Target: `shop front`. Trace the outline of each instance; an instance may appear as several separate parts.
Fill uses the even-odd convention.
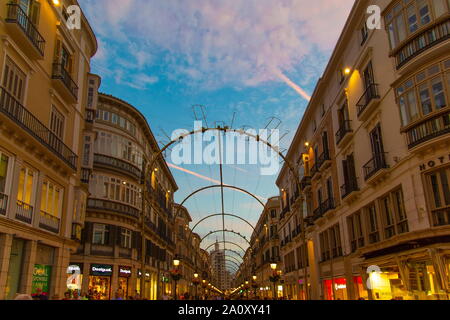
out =
[[[32,278],[32,296],[44,296],[48,298],[50,295],[50,287],[52,278],[53,264],[54,262],[55,248],[49,246],[38,244],[36,254],[36,259],[33,271]]]
[[[347,282],[345,278],[341,277],[343,278],[339,278],[323,280],[324,299],[327,300],[348,300],[347,286]]]
[[[123,299],[127,299],[129,295],[129,281],[132,272],[131,267],[121,266],[119,266],[118,288],[120,294]]]
[[[70,264],[67,269],[67,282],[66,280],[67,285],[67,289],[71,291],[78,290],[79,293],[81,293],[82,282],[83,278],[82,272],[83,268],[83,265],[78,263],[70,263]]]
[[[365,288],[363,282],[363,280],[361,276],[354,276],[353,279],[353,283],[355,295],[356,299],[363,300],[367,300],[369,299],[368,292]]]
[[[110,300],[111,296],[111,279],[113,271],[113,267],[111,265],[91,264],[89,280],[89,292],[93,295],[96,300]]]
[[[12,300],[18,291],[19,293],[19,288],[21,276],[21,272],[23,265],[24,258],[25,240],[16,238],[15,237],[12,241],[11,251],[10,255],[8,271],[5,296],[7,300]]]

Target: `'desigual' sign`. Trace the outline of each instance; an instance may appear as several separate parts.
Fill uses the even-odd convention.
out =
[[[111,276],[113,272],[112,267],[111,265],[106,265],[92,264],[91,267],[91,275],[107,276]]]
[[[420,171],[424,171],[441,165],[446,163],[450,163],[450,154],[446,155],[444,155],[432,160],[427,161],[427,162],[420,165]]]

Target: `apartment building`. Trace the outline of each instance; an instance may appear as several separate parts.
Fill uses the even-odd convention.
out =
[[[288,237],[282,244],[286,283],[296,283],[298,292],[302,292],[302,278],[308,287],[307,297],[313,299],[371,299],[376,300],[405,299],[448,299],[450,278],[450,154],[450,113],[449,109],[450,89],[450,0],[414,0],[377,1],[382,10],[382,29],[369,30],[366,25],[368,1],[356,1],[323,75],[317,85],[287,155],[288,160],[295,169],[295,173],[285,164],[276,182],[280,190],[282,215],[279,222],[285,230],[281,238]],[[299,221],[299,228],[294,230],[301,235],[293,242],[306,250],[293,250],[291,234]]]
[[[125,298],[132,296],[137,292],[144,298],[154,300],[171,291],[164,273],[172,267],[172,261],[175,254],[174,216],[172,211],[173,196],[178,187],[164,160],[151,161],[160,149],[145,118],[135,107],[116,97],[96,92],[100,81],[97,76],[90,75],[88,108],[85,115],[86,129],[83,139],[83,183],[89,191],[86,207],[85,226],[81,233],[81,244],[70,258],[70,264],[73,269],[78,269],[80,280],[75,288],[84,292],[97,291],[104,300],[115,298],[116,293]]]
[[[78,30],[68,30],[65,8],[70,5],[78,5],[76,0],[65,0],[56,5],[54,1],[21,0],[17,1],[0,1],[0,62],[1,74],[0,97],[0,299],[12,299],[17,293],[34,294],[41,292],[48,296],[61,295],[67,288],[67,271],[71,254],[75,252],[79,242],[74,231],[83,226],[84,210],[87,191],[80,181],[81,172],[82,134],[85,126],[84,117],[87,103],[88,74],[90,70],[90,60],[97,50],[97,39],[83,14],[80,18],[82,27]]]

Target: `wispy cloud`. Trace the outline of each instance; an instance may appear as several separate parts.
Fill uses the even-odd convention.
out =
[[[171,64],[170,73],[166,76],[198,82],[205,87],[215,88],[224,85],[239,85],[254,86],[269,81],[284,81],[307,99],[309,96],[301,86],[287,81],[278,72],[290,78],[289,72],[302,73],[296,68],[306,56],[315,55],[315,50],[326,51],[332,48],[352,4],[353,0],[224,0],[208,0],[186,1],[180,0],[160,1],[124,0],[80,0],[100,38],[108,38],[118,43],[127,45],[137,68],[141,67],[151,60],[149,53],[158,50],[166,55],[166,62]],[[100,49],[100,60],[104,50]]]

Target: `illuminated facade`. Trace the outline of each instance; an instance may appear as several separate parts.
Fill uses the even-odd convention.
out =
[[[76,1],[63,1],[57,6],[50,1],[23,1],[2,1],[0,5],[0,67],[1,72],[0,107],[0,299],[12,299],[17,293],[30,294],[43,293],[49,298],[55,295],[62,296],[67,289],[67,270],[70,260],[78,245],[77,231],[83,226],[87,192],[81,181],[82,134],[85,127],[84,115],[86,111],[87,100],[88,74],[90,70],[90,60],[97,50],[96,39],[85,17],[81,16],[81,30],[68,30],[63,8],[72,4],[78,5]]]
[[[302,290],[302,278],[308,281],[308,297],[312,299],[448,299],[450,278],[450,67],[450,0],[399,1],[377,1],[382,10],[383,29],[368,30],[366,25],[368,1],[356,1],[328,65],[316,88],[287,156],[299,172],[300,191],[291,171],[285,165],[276,182],[280,189],[282,210],[281,226],[291,225],[291,229],[284,227],[282,249],[286,283],[297,283],[297,292]],[[304,216],[306,222],[292,230]],[[304,246],[307,250],[296,250],[295,246]]]
[[[79,266],[82,271],[81,292],[98,292],[101,299],[126,298],[140,294],[142,298],[154,300],[171,293],[171,288],[167,284],[167,272],[172,266],[172,261],[175,254],[174,218],[172,210],[173,196],[177,186],[169,169],[163,160],[157,161],[152,168],[148,167],[153,156],[159,151],[159,147],[145,118],[137,109],[125,102],[112,96],[103,94],[95,94],[86,115],[87,130],[83,138],[83,182],[89,190],[87,205],[85,226],[81,234],[81,244],[71,259],[71,265]],[[91,76],[93,88],[90,92],[95,93],[99,82],[97,77]]]

